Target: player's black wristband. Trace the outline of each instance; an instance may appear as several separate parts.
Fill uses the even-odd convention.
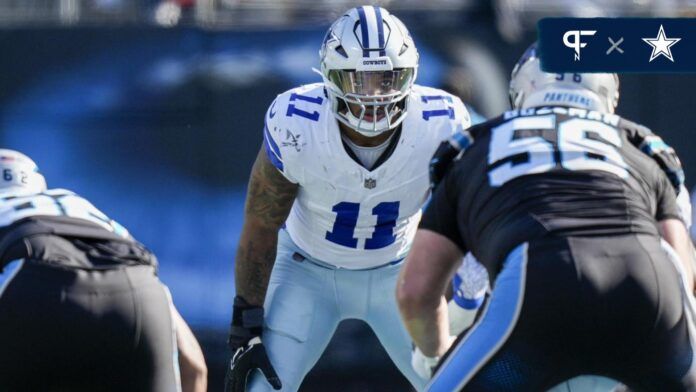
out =
[[[250,305],[245,299],[237,295],[234,300],[232,320],[230,327],[228,342],[229,347],[233,350],[246,345],[253,337],[261,336],[263,327],[264,311],[263,307]]]

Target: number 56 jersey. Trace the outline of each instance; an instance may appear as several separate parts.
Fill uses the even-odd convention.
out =
[[[361,269],[376,267],[402,258],[410,248],[421,214],[421,208],[429,195],[429,162],[439,143],[453,133],[469,126],[469,115],[459,98],[437,89],[414,85],[410,96],[406,98],[407,115],[392,139],[388,148],[372,170],[368,170],[352,158],[349,147],[344,146],[338,124],[322,84],[318,83],[292,89],[278,96],[265,114],[264,143],[268,158],[289,181],[299,184],[299,191],[285,226],[293,241],[311,257],[342,268]]]
[[[492,281],[509,252],[521,243],[549,236],[616,236],[636,233],[659,236],[656,221],[681,218],[673,187],[656,162],[632,144],[628,136],[640,126],[616,115],[563,107],[550,107],[513,111],[468,129],[475,141],[453,165],[434,193],[432,201],[424,214],[421,227],[447,236],[464,251],[470,251],[487,268]]]

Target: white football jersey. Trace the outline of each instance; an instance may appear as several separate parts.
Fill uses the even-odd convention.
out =
[[[117,222],[109,218],[88,201],[71,191],[64,189],[50,189],[41,193],[21,196],[0,197],[0,229],[25,218],[37,216],[60,216],[89,221],[120,237],[130,238],[128,231]]]
[[[404,257],[411,245],[421,214],[421,209],[429,194],[429,162],[439,143],[454,132],[470,126],[469,116],[460,99],[442,90],[414,85],[407,102],[407,115],[402,124],[400,136],[392,153],[387,160],[370,170],[353,160],[344,147],[339,128],[322,83],[317,83],[296,88],[279,95],[269,108],[265,116],[264,141],[268,157],[289,181],[300,185],[298,194],[286,223],[286,229],[295,243],[312,257],[341,268],[362,269],[379,266]]]

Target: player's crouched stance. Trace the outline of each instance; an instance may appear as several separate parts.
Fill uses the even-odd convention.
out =
[[[473,141],[442,179],[424,216],[399,284],[397,293],[404,320],[418,348],[428,357],[442,356],[450,347],[444,290],[464,252],[471,251],[486,267],[493,282],[491,296],[479,320],[452,347],[426,388],[431,391],[546,390],[562,381],[583,374],[601,374],[623,382],[633,390],[696,390],[692,303],[693,277],[693,252],[674,192],[682,180],[679,165],[662,164],[676,156],[655,154],[665,146],[652,137],[645,137],[644,152],[654,158],[649,160],[630,139],[645,130],[613,114],[618,99],[618,80],[615,75],[601,74],[552,75],[541,73],[533,47],[516,66],[511,84],[514,111],[468,130]],[[660,236],[673,248],[678,257],[669,257]]]
[[[0,148],[0,268],[15,260],[20,260],[19,265],[0,290],[0,391],[145,391],[168,392],[181,390],[179,367],[186,391],[198,392],[206,390],[206,366],[199,346],[190,330],[173,306],[167,289],[156,277],[157,262],[154,255],[128,234],[127,230],[97,209],[88,201],[65,189],[46,189],[46,182],[31,159],[15,151]],[[179,350],[179,364],[174,363]]]
[[[402,23],[382,8],[366,6],[350,10],[329,29],[320,52],[323,83],[301,86],[278,96],[266,113],[263,146],[252,169],[245,211],[245,220],[235,263],[236,295],[229,343],[235,353],[227,379],[228,390],[241,391],[247,386],[252,392],[281,388],[285,391],[296,391],[329,342],[339,322],[348,318],[364,320],[373,330],[393,361],[414,387],[420,389],[426,383],[410,366],[411,342],[400,321],[393,292],[402,261],[410,246],[421,214],[420,210],[429,193],[428,162],[440,141],[469,125],[468,113],[459,99],[441,90],[414,85],[419,58],[413,41]]]

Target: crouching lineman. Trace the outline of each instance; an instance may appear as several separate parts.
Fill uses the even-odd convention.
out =
[[[463,253],[471,251],[486,267],[494,284],[489,302],[479,320],[450,351],[426,389],[434,391],[477,390],[544,390],[580,374],[603,374],[638,390],[691,390],[696,388],[691,310],[686,307],[693,287],[692,248],[678,209],[673,187],[656,162],[646,158],[629,140],[639,127],[613,114],[619,96],[616,75],[596,74],[565,79],[541,73],[533,47],[513,70],[513,103],[519,109],[468,130],[474,141],[458,159],[437,188],[422,221],[396,291],[403,318],[418,348],[428,357],[442,356],[450,347],[444,290]],[[674,264],[660,244],[660,235],[675,249],[687,277],[684,286]]]
[[[482,304],[488,283],[488,275],[472,254],[468,253],[456,273],[453,282],[454,293],[453,298],[448,304],[448,313],[451,335],[456,336],[471,326]],[[692,207],[689,194],[684,184],[684,177],[681,163],[674,150],[663,142],[661,138],[642,126],[626,127],[628,141],[654,160],[667,175],[677,194],[677,202],[682,219],[685,223],[688,230],[691,226]],[[443,142],[433,158],[431,167],[432,185],[435,186],[441,179],[455,157],[469,140],[456,135],[450,140]],[[612,390],[617,383],[602,377],[579,377],[562,384],[551,390],[587,390],[590,384],[592,390]],[[416,348],[412,361],[415,369],[425,377],[429,378],[437,359],[426,357]],[[511,88],[511,96],[519,96],[518,90],[536,86],[537,80],[518,77],[514,79]],[[540,72],[534,74],[534,78],[558,78],[559,74],[547,74]],[[582,77],[584,75],[565,75],[564,77]],[[519,109],[519,99],[517,105],[513,101],[513,107]],[[663,241],[669,252],[671,247]],[[587,75],[585,80],[592,77]]]
[[[36,391],[59,390],[82,391],[155,391],[169,392],[180,390],[179,365],[187,391],[206,391],[206,368],[200,347],[188,327],[173,306],[167,289],[156,277],[156,257],[128,234],[127,230],[97,209],[88,201],[65,189],[46,189],[46,182],[31,159],[15,151],[0,148],[0,268],[15,260],[22,260],[0,291],[0,391]],[[175,362],[177,357],[177,339],[180,365]]]

